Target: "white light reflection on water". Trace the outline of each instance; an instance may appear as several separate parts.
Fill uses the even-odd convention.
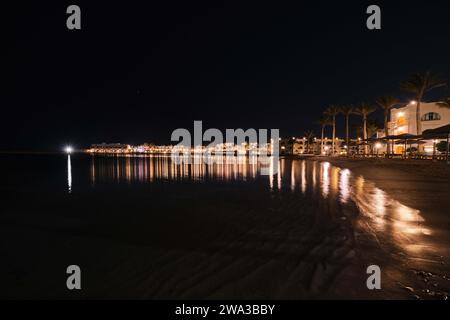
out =
[[[277,165],[279,174],[260,178],[260,164],[247,157],[225,161],[226,157],[208,163],[176,164],[171,161],[170,156],[118,156],[114,157],[92,157],[91,179],[97,183],[106,180],[133,182],[152,182],[158,180],[191,180],[195,181],[207,179],[221,181],[244,181],[250,184],[259,179],[266,187],[275,192],[290,192],[302,194],[311,197],[312,201],[325,202],[333,206],[332,210],[338,211],[345,207],[358,212],[358,218],[377,239],[385,239],[385,243],[395,243],[397,246],[416,253],[424,248],[423,244],[429,236],[433,234],[433,230],[426,226],[422,213],[418,210],[404,205],[393,198],[374,184],[360,176],[356,176],[349,170],[336,167],[327,162],[296,160],[291,160],[276,161],[270,158],[270,173],[274,172]],[[69,193],[72,189],[70,166],[70,156],[68,156],[68,177]],[[282,189],[283,184],[286,188]]]
[[[326,199],[334,203],[349,207],[355,204],[359,212],[358,219],[374,237],[387,244],[394,245],[411,253],[417,253],[425,248],[429,236],[433,234],[432,230],[425,225],[425,221],[420,211],[405,205],[394,199],[374,184],[360,176],[354,176],[350,170],[336,167],[327,162],[319,163],[319,170],[316,169],[317,163],[308,161],[293,161],[292,170],[302,170],[302,184],[305,183],[305,189],[311,189],[314,196],[314,189],[319,188],[320,201]],[[339,211],[340,207],[336,205],[334,210]],[[321,184],[316,185],[316,178]]]
[[[284,173],[284,166],[285,165],[281,166],[281,160],[275,161],[274,157],[270,157],[269,179],[269,185],[271,190],[275,190],[275,175],[276,177],[276,188],[277,190],[281,190],[282,186],[282,177]],[[275,166],[277,166],[277,174],[274,174],[275,170]]]
[[[72,156],[68,155],[67,162],[67,177],[68,189],[68,193],[71,193],[72,191],[72,174],[71,161],[71,157]]]
[[[314,194],[317,187],[317,162],[315,161],[313,162],[312,177],[312,187]]]
[[[284,172],[284,168],[283,166],[283,170],[282,172],[281,166],[281,162],[279,159],[277,162],[278,167],[277,174],[278,189],[281,190],[282,186],[282,176]],[[273,157],[270,159],[274,159]]]
[[[342,203],[347,203],[350,197],[351,193],[351,188],[349,178],[350,180],[350,170],[346,169],[344,169],[340,171],[339,187],[340,193],[340,198]]]
[[[295,176],[296,172],[294,163],[292,163],[291,172],[291,191],[294,192],[295,192],[296,188],[296,178]]]
[[[330,190],[330,168],[331,166],[329,162],[322,162],[321,164],[321,168],[320,172],[321,178],[320,176],[322,194],[324,198],[327,198],[329,194]]]
[[[371,232],[379,238],[394,244],[403,249],[411,253],[417,253],[422,250],[427,242],[427,237],[431,236],[433,232],[425,224],[425,220],[419,210],[407,206],[392,198],[385,192],[374,185],[374,183],[367,181],[362,177],[358,177],[355,182],[356,187],[355,191],[352,195],[352,199],[359,209]]]
[[[354,176],[350,170],[336,167],[327,162],[293,160],[290,164],[287,160],[275,161],[272,157],[270,163],[270,172],[275,172],[276,165],[279,173],[268,177],[260,177],[260,165],[246,157],[237,157],[233,159],[227,159],[219,156],[208,163],[176,164],[171,161],[170,157],[158,156],[120,156],[116,157],[92,157],[91,176],[92,182],[98,182],[102,180],[150,182],[160,179],[165,180],[177,180],[186,179],[195,181],[205,179],[228,181],[235,180],[250,182],[259,178],[263,181],[268,181],[268,186],[271,190],[279,192],[296,192],[300,190],[303,195],[309,195],[318,201],[327,199],[328,203],[335,205],[333,210],[341,210],[340,206],[348,206],[355,205],[360,212],[360,216],[377,236],[394,238],[397,244],[407,248],[415,248],[411,245],[420,241],[422,237],[432,235],[432,230],[424,226],[425,222],[420,211],[403,205],[362,177]],[[70,157],[68,155],[68,180],[69,192],[72,192],[72,181]],[[283,184],[290,179],[290,183],[286,183],[287,189],[282,189]],[[286,169],[291,171],[285,175]]]
[[[90,174],[92,185],[96,182],[113,180],[117,182],[150,182],[160,180],[199,180],[208,179],[224,181],[233,180],[239,180],[246,181],[249,179],[256,179],[260,174],[261,167],[258,161],[257,157],[245,157],[241,156],[233,157],[225,157],[221,156],[213,157],[207,162],[203,162],[193,157],[191,163],[184,162],[176,163],[168,156],[142,155],[112,155],[110,156],[102,155],[100,156],[92,156],[91,161]],[[282,174],[270,176],[270,187],[280,189],[282,185]],[[279,161],[275,161],[271,157],[270,166],[271,172],[275,172],[276,165],[281,174],[285,169]]]
[[[301,170],[301,189],[303,194],[307,193],[306,192],[307,186],[306,169],[306,161],[302,161]]]

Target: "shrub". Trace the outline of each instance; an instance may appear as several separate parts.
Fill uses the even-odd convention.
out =
[[[442,141],[438,143],[437,143],[436,147],[439,152],[441,152],[445,153],[447,149],[447,143],[446,141]]]

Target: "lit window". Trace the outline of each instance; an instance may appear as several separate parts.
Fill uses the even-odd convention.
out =
[[[437,113],[433,112],[429,112],[429,113],[424,114],[421,119],[423,121],[430,121],[441,120],[441,116]]]
[[[399,117],[398,116],[397,122],[397,126],[402,126],[406,125],[407,121],[405,117],[403,116]]]

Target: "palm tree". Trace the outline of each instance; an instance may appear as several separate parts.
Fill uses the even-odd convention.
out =
[[[376,108],[367,104],[363,103],[357,107],[355,111],[356,114],[360,115],[363,119],[363,136],[364,140],[368,140],[368,135],[367,124],[368,116],[376,110]],[[364,150],[365,150],[366,155],[368,152],[367,143]]]
[[[377,124],[374,122],[370,122],[370,120],[367,124],[367,134],[368,138],[370,138],[376,134],[379,128]]]
[[[416,134],[419,135],[422,133],[421,116],[421,102],[423,98],[426,93],[432,90],[446,85],[446,83],[437,76],[429,71],[423,73],[417,73],[410,76],[409,79],[401,84],[401,88],[406,91],[414,94],[416,99],[416,126],[417,131]]]
[[[352,131],[353,129],[355,133],[357,138],[360,139],[363,134],[363,126],[358,124],[354,124],[356,125],[352,125]]]
[[[332,122],[333,129],[332,134],[332,155],[336,154],[335,153],[335,147],[336,127],[336,118],[337,116],[340,112],[340,108],[337,106],[332,105],[325,110],[324,115],[325,115],[331,118]]]
[[[306,131],[304,134],[306,145],[306,151],[309,155],[310,151],[310,146],[313,141],[315,135],[314,134],[312,131]]]
[[[342,106],[340,109],[340,111],[343,115],[344,114],[346,121],[346,143],[348,149],[349,147],[349,121],[350,115],[355,113],[355,108],[351,105],[346,105],[348,106]]]
[[[325,128],[328,126],[332,125],[332,120],[328,117],[326,116],[322,116],[319,120],[318,122],[321,126],[321,153],[319,154],[323,154],[324,152],[324,142]]]
[[[379,128],[378,125],[374,122],[368,121],[367,126],[367,134],[368,138],[370,138],[376,134]],[[374,151],[373,144],[371,147],[371,152],[373,153]]]
[[[396,105],[400,103],[399,99],[396,98],[391,96],[384,96],[379,98],[376,102],[384,112],[384,126],[385,136],[387,137],[389,134],[388,126],[390,110]],[[387,153],[389,156],[390,152],[390,144],[388,140],[387,142]]]

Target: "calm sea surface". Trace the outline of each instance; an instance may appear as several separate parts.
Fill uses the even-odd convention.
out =
[[[92,156],[77,154],[73,155],[4,155],[0,156],[2,202],[0,220],[2,296],[28,298],[68,297],[81,298],[235,298],[396,297],[399,293],[393,284],[387,286],[387,292],[377,296],[367,290],[365,268],[374,263],[384,265],[393,282],[399,279],[408,280],[407,271],[396,266],[407,257],[428,258],[434,229],[426,223],[421,211],[401,204],[370,182],[346,169],[335,167],[326,162],[282,159],[271,164],[273,170],[276,165],[280,173],[274,176],[262,176],[259,166],[248,159],[243,163],[234,158],[230,163],[200,164],[174,164],[169,157],[151,156]],[[66,288],[66,267],[78,264],[82,270],[82,291],[70,293]]]

